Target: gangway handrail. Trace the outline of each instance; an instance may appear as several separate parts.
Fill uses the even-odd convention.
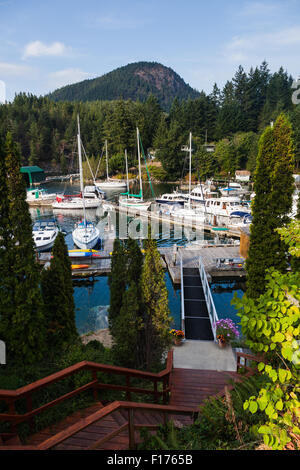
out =
[[[181,256],[180,264],[181,278],[181,328],[185,336],[185,314],[184,297],[184,293],[183,274],[183,264],[182,253]]]
[[[218,316],[214,303],[210,288],[208,281],[207,276],[201,257],[199,257],[199,272],[202,284],[205,299],[208,312],[214,339],[214,341],[217,341],[216,332],[216,323],[218,320]]]

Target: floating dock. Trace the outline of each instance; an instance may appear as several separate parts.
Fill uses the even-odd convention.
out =
[[[199,264],[199,259],[201,256],[202,263],[205,269],[206,273],[212,277],[226,277],[230,278],[237,277],[245,277],[246,273],[243,267],[234,267],[230,265],[218,266],[217,259],[240,259],[240,253],[239,246],[206,246],[195,249],[191,249],[187,247],[179,247],[175,256],[174,248],[158,248],[165,261],[173,283],[176,284],[181,284],[181,278],[180,263],[182,258],[184,266],[187,268],[198,268]]]

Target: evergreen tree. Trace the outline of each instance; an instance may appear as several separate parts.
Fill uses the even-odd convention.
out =
[[[32,224],[26,200],[26,188],[24,179],[20,171],[20,159],[16,146],[13,142],[11,134],[8,133],[5,148],[6,152],[7,198],[11,239],[7,247],[8,262],[11,263],[7,267],[13,274],[10,284],[11,289],[10,294],[13,311],[8,310],[3,319],[8,352],[25,363],[37,361],[41,358],[45,350],[45,321],[42,306],[42,299],[40,289],[40,280],[39,269],[35,260],[34,242],[32,236]]]
[[[273,178],[273,209],[281,220],[281,225],[288,222],[288,215],[290,212],[292,205],[292,197],[294,190],[294,180],[293,176],[294,162],[294,147],[292,127],[290,122],[286,116],[282,113],[278,117],[274,125],[274,141],[275,145],[274,150],[274,166],[272,178]]]
[[[170,348],[170,336],[169,332],[172,319],[170,315],[168,304],[168,294],[164,278],[164,271],[161,262],[160,255],[157,249],[156,242],[149,237],[146,243],[145,256],[141,280],[141,285],[143,300],[143,333],[144,339],[142,343],[143,349],[143,356],[146,369],[150,369],[160,363],[164,353]]]
[[[0,241],[0,267],[1,273],[0,296],[0,339],[5,340],[7,333],[11,327],[11,320],[14,313],[13,291],[14,289],[14,275],[12,267],[13,257],[13,251],[12,234],[9,219],[9,208],[7,198],[8,191],[7,184],[7,175],[5,161],[5,156],[4,143],[0,141]]]
[[[292,172],[293,164],[293,147],[291,137],[291,126],[283,115],[276,122],[274,128],[268,127],[260,138],[254,186],[255,196],[252,209],[253,220],[250,229],[250,245],[248,257],[246,261],[247,277],[247,296],[255,298],[264,292],[266,269],[273,267],[281,272],[285,271],[287,267],[284,245],[276,229],[280,227],[288,220],[287,215],[291,209],[291,197],[293,190]]]
[[[55,349],[60,348],[65,344],[72,342],[78,337],[75,321],[75,307],[73,293],[71,265],[66,244],[63,235],[60,231],[54,243],[53,250],[53,257],[51,261],[50,268],[43,271],[41,280],[42,292],[44,303],[44,314],[46,319],[47,329],[47,342],[48,346]]]
[[[140,298],[139,283],[138,285],[132,282],[124,293],[122,300],[122,305],[120,309],[119,314],[114,320],[113,337],[113,345],[112,349],[115,361],[118,365],[133,368],[138,368],[142,365],[139,350],[141,322],[140,313]]]
[[[110,317],[110,328],[113,338],[113,353],[117,363],[124,366],[138,368],[143,366],[141,351],[141,343],[143,339],[141,334],[142,326],[142,315],[143,309],[140,286],[143,261],[143,256],[140,248],[136,240],[129,238],[124,245],[123,249],[126,254],[126,267],[122,274],[125,281],[125,290],[123,290],[122,299],[117,297],[116,292],[111,289],[111,299],[116,301],[110,305],[110,313],[112,305],[116,307],[115,314],[113,321]],[[113,276],[117,275],[121,267],[124,267],[124,257],[120,256],[114,260],[114,271]],[[117,282],[110,284],[117,289]],[[117,244],[117,250],[121,247]],[[121,303],[117,307],[117,301]]]
[[[122,243],[119,239],[115,239],[114,242],[113,251],[111,259],[111,270],[108,277],[108,282],[110,289],[110,303],[108,320],[111,333],[113,337],[115,333],[115,322],[120,313],[121,308],[122,306],[123,296],[125,292],[127,284],[127,276],[126,272],[127,268],[127,258],[126,253],[124,247]]]

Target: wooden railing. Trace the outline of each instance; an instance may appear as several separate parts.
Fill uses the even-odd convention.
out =
[[[140,424],[134,423],[134,411],[147,411],[153,413],[158,412],[164,414],[164,423],[167,423],[167,414],[172,415],[176,414],[185,415],[190,415],[195,419],[197,414],[193,408],[187,407],[182,407],[166,405],[159,405],[142,403],[115,401],[89,416],[57,434],[49,438],[37,446],[37,450],[48,450],[63,442],[88,426],[106,417],[114,412],[124,409],[128,411],[128,421],[94,443],[86,450],[94,450],[100,447],[107,441],[126,430],[128,431],[129,445],[129,449],[134,449],[136,445],[135,436],[135,431],[142,428],[146,428],[150,430],[158,429],[161,424]]]
[[[238,373],[240,369],[244,369],[246,371],[246,375],[252,375],[256,372],[257,368],[254,366],[253,368],[253,362],[256,363],[261,362],[265,362],[265,360],[263,356],[255,356],[251,354],[241,352],[237,352],[236,354],[237,360],[237,371]],[[241,359],[243,359],[243,364],[241,360]]]
[[[173,352],[169,351],[167,358],[166,369],[158,373],[153,373],[120,367],[96,363],[87,361],[83,361],[35,382],[15,390],[0,390],[0,401],[6,402],[8,409],[8,413],[0,413],[0,422],[9,422],[11,425],[11,429],[14,433],[18,424],[28,422],[33,426],[33,420],[35,416],[75,396],[82,392],[89,390],[93,390],[94,399],[98,400],[98,390],[103,389],[122,391],[126,391],[126,399],[130,402],[132,393],[141,394],[149,394],[153,396],[154,402],[158,402],[161,396],[165,405],[168,401],[170,390],[170,375],[173,365]],[[91,381],[57,398],[34,409],[32,397],[34,393],[72,375],[84,371],[91,371]],[[98,372],[126,377],[126,385],[109,384],[100,382],[97,376]],[[153,383],[153,389],[150,389],[131,386],[130,381],[132,378],[139,379],[146,382],[148,380]],[[25,398],[27,409],[26,413],[18,414],[16,410],[16,402]],[[158,389],[158,383],[162,383],[162,390]]]
[[[208,281],[207,276],[201,257],[199,257],[199,273],[201,280],[205,299],[208,312],[214,339],[215,343],[217,341],[216,332],[216,324],[218,320],[218,316],[214,303],[210,288]]]

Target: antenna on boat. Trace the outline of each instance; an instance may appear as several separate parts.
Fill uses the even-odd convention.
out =
[[[80,127],[79,114],[77,114],[77,118],[78,132],[77,136],[78,146],[79,165],[80,181],[80,188],[82,196],[83,202],[84,220],[84,224],[86,228],[86,215],[85,206],[84,193],[83,176],[82,159],[81,146]]]

